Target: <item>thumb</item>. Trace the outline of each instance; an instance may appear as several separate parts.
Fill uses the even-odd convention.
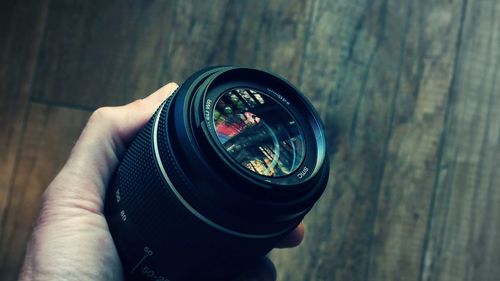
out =
[[[176,83],[169,83],[144,99],[140,99],[123,106],[111,107],[103,107],[96,110],[91,116],[75,145],[67,162],[47,191],[51,195],[57,196],[66,195],[81,197],[88,196],[101,207],[105,194],[105,190],[120,160],[125,152],[127,145],[142,127],[146,124],[160,104],[174,92],[177,87]],[[57,182],[62,184],[55,184]]]

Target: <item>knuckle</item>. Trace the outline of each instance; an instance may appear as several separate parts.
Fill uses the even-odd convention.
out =
[[[129,105],[133,108],[139,110],[146,107],[146,103],[144,99],[138,99],[134,101]]]
[[[94,121],[102,121],[108,119],[112,115],[113,111],[114,110],[110,107],[101,107],[97,109],[91,114],[89,121],[91,122]]]

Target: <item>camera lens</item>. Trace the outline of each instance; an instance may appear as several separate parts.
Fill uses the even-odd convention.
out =
[[[272,249],[274,245],[297,226],[322,193],[327,183],[329,170],[323,131],[319,117],[307,99],[292,85],[280,77],[260,70],[239,67],[219,66],[201,70],[189,77],[173,95],[163,103],[130,145],[113,178],[106,195],[105,215],[127,278],[135,280],[226,280],[255,264]]]
[[[299,126],[290,112],[271,97],[254,89],[246,88],[236,88],[223,93],[217,101],[213,114],[214,125],[219,141],[234,160],[251,171],[261,175],[273,177],[285,176],[297,170],[304,158],[305,153],[303,136]]]

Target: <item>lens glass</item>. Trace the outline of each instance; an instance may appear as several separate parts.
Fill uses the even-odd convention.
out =
[[[219,141],[232,158],[249,170],[260,175],[272,177],[285,176],[297,170],[304,159],[305,153],[305,147],[304,138],[298,124],[286,108],[268,95],[254,89],[246,88],[236,88],[223,93],[216,103],[213,114],[214,126]]]

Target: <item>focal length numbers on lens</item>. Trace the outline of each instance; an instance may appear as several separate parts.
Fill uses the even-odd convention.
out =
[[[121,201],[121,196],[120,191],[121,190],[117,189],[115,195],[117,204],[118,203]],[[127,216],[125,210],[121,210],[120,212],[120,216],[122,220],[122,221],[126,221],[127,220]]]
[[[160,281],[169,281],[169,279],[163,276],[157,274],[157,272],[153,269],[148,266],[142,266],[141,270],[141,274],[151,280]],[[154,252],[147,246],[143,247],[144,255],[141,259],[132,270],[131,273],[135,273],[134,272],[148,257],[153,256]]]
[[[154,252],[147,246],[143,247],[144,255],[133,268],[132,267],[131,273],[134,273],[136,270],[148,257],[153,256]]]
[[[149,267],[150,266],[142,266],[140,270],[140,273],[148,279],[156,281],[170,281],[169,279],[163,276],[157,274],[157,272]],[[148,246],[144,246],[143,250],[144,254],[142,257],[132,269],[130,273],[132,273],[136,272],[139,267],[145,262],[147,258],[153,256],[154,254],[153,250]],[[117,189],[115,194],[116,202],[120,204],[121,198],[120,189]],[[123,222],[127,220],[127,216],[125,210],[121,210],[120,212],[120,216]]]
[[[160,281],[170,281],[170,280],[163,276],[156,275],[156,272],[147,266],[143,266],[141,271],[144,276],[151,280]]]
[[[118,203],[122,200],[121,199],[120,189],[117,189],[115,195],[117,204]]]
[[[158,275],[157,271],[156,271],[148,266],[145,265],[141,267],[141,265],[145,262],[147,258],[153,256],[154,254],[153,250],[148,246],[145,246],[143,249],[144,255],[137,263],[132,269],[130,273],[134,273],[139,268],[141,268],[140,271],[141,274],[151,280],[160,281],[169,281],[169,279],[163,276],[159,275]]]

